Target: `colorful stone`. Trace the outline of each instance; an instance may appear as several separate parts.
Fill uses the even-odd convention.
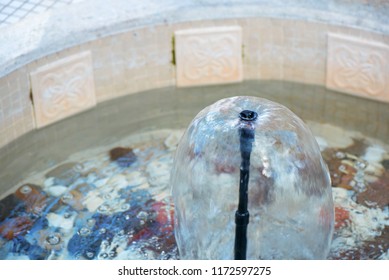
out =
[[[335,230],[337,230],[347,225],[348,222],[350,222],[350,216],[349,212],[345,209],[341,207],[337,206],[336,208],[335,206]]]
[[[40,191],[40,187],[36,185],[27,183],[18,188],[16,192],[15,191],[15,196],[24,202],[26,206],[26,212],[31,213],[33,213],[37,215],[40,215],[47,206],[48,204],[47,198],[48,198],[44,193]]]
[[[58,251],[62,249],[64,245],[63,241],[63,237],[60,233],[51,231],[49,230],[43,230],[38,234],[40,235],[39,242],[40,246],[45,249],[49,251],[54,250]]]
[[[111,161],[115,161],[120,167],[128,167],[132,165],[137,159],[137,157],[131,148],[117,147],[112,149],[111,149],[109,153]]]
[[[357,194],[357,203],[364,205],[368,207],[379,207],[382,209],[389,206],[389,171],[386,171],[382,176],[378,178],[378,180],[368,185],[365,191]]]
[[[26,234],[28,230],[32,227],[33,223],[33,222],[30,218],[22,216],[18,217],[16,217],[8,219],[7,219],[0,224],[0,236],[9,240],[11,240],[16,237],[22,235]]]
[[[45,177],[48,178],[53,177],[54,179],[54,184],[57,185],[68,186],[72,184],[74,182],[81,176],[80,169],[80,164],[75,162],[68,162],[70,163],[65,163],[58,166],[53,169],[47,173],[46,173]]]
[[[76,190],[72,190],[67,193],[63,195],[60,199],[61,203],[68,205],[74,209],[74,210],[79,211],[83,210],[85,207],[82,203],[82,201],[84,197],[81,192],[80,192]]]
[[[21,211],[24,207],[24,203],[13,194],[11,194],[1,200],[0,201],[0,222],[4,221],[8,216],[14,213]]]

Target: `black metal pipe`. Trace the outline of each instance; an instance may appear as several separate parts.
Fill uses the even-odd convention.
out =
[[[243,122],[239,129],[241,159],[239,193],[239,199],[238,208],[235,214],[235,220],[236,226],[235,233],[234,260],[246,260],[247,242],[247,227],[249,223],[248,200],[248,187],[249,177],[250,157],[252,149],[252,143],[254,142],[255,134],[254,126],[250,124],[251,121],[255,121],[257,117],[257,113],[249,110],[245,110],[240,113],[240,120]]]

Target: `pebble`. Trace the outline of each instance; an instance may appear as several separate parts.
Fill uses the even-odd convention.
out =
[[[20,210],[23,206],[23,204],[20,199],[19,199],[13,194],[11,194],[0,200],[0,222],[1,222],[6,219],[6,218],[12,211],[16,212]],[[0,246],[1,248],[1,243]]]
[[[133,149],[124,147],[118,147],[114,148],[109,151],[110,159],[111,161],[115,161],[120,167],[128,167],[132,165],[137,159],[137,157],[133,151]]]
[[[39,186],[32,184],[28,183],[21,186],[16,190],[15,195],[18,198],[24,202],[26,206],[26,211],[29,213],[33,213],[39,215],[40,215],[42,211],[46,208],[47,204],[48,204],[47,197],[42,191],[41,193],[41,189]]]
[[[53,250],[57,250],[57,251],[62,249],[64,244],[63,243],[63,238],[61,234],[57,232],[53,232],[49,230],[41,230],[39,234],[40,236],[39,241],[39,245],[43,248],[50,251]]]
[[[146,181],[147,183],[147,178],[144,177],[142,173],[138,171],[134,171],[126,175],[126,176],[128,183],[129,186],[138,186],[144,184]]]
[[[60,200],[63,204],[71,206],[74,210],[79,211],[83,210],[84,209],[84,205],[82,203],[83,196],[82,193],[76,190],[72,190],[72,191],[66,193],[62,196]]]
[[[368,207],[378,207],[383,209],[389,205],[389,172],[387,171],[375,181],[369,184],[364,191],[357,194],[357,203],[364,205]]]
[[[102,198],[97,195],[89,193],[84,199],[82,202],[83,205],[87,208],[89,212],[93,212],[92,213],[96,211],[100,205],[101,205],[105,202]]]
[[[100,188],[106,186],[109,180],[109,178],[107,177],[105,178],[104,178],[97,180],[93,183],[97,188]]]
[[[109,187],[116,190],[117,191],[121,189],[126,188],[129,184],[127,180],[126,176],[125,176],[121,174],[118,174],[112,177],[112,178],[108,180],[107,185],[111,186]]]
[[[70,185],[78,179],[81,175],[79,171],[80,169],[80,164],[76,162],[68,162],[70,163],[65,163],[58,166],[53,169],[47,173],[46,173],[45,177],[48,178],[53,177],[54,179],[54,184],[57,185],[68,186]]]
[[[150,185],[154,186],[163,187],[167,186],[169,184],[170,176],[170,167],[172,162],[172,158],[170,157],[163,157],[161,158],[153,161],[148,164],[146,168],[146,171],[148,175],[148,180],[150,184]]]
[[[361,157],[365,160],[370,163],[378,163],[382,160],[384,155],[386,152],[383,148],[377,145],[373,145],[375,146],[369,146],[366,150],[365,154]]]
[[[0,236],[7,239],[7,240],[11,240],[16,237],[22,235],[26,234],[29,229],[33,226],[33,222],[30,218],[22,216],[18,217],[16,217],[8,219],[4,221],[0,224]]]
[[[55,178],[54,177],[50,177],[46,179],[45,180],[43,185],[45,189],[46,189],[54,185],[55,181]]]
[[[69,217],[65,217],[64,215],[53,213],[48,213],[46,217],[48,221],[50,227],[59,228],[61,228],[67,232],[67,231],[71,231],[73,228],[76,215],[73,215]]]
[[[68,188],[65,186],[57,185],[49,187],[47,190],[46,190],[48,194],[52,195],[50,196],[58,197],[62,196],[64,193],[68,191]]]

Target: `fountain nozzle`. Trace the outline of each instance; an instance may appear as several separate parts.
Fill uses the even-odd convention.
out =
[[[247,208],[248,202],[248,189],[249,175],[250,157],[252,149],[252,143],[254,142],[255,132],[253,126],[243,126],[239,128],[241,160],[240,173],[239,200],[238,209],[235,214],[235,224],[236,222],[235,238],[234,255],[236,260],[242,260],[246,259],[247,243],[247,228],[249,221],[249,213]],[[241,121],[248,122],[255,121],[258,115],[255,111],[245,110],[239,114]]]
[[[258,114],[256,112],[249,110],[243,110],[239,115],[241,120],[248,121],[253,121],[257,119]]]

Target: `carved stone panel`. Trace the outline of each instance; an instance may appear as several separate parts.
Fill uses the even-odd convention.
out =
[[[368,98],[389,102],[389,46],[379,42],[369,41],[351,37],[335,34],[328,34],[328,40],[327,73],[326,86],[332,89]]]
[[[196,29],[180,30],[175,32],[175,54],[177,82],[177,86],[182,87],[229,83],[242,81],[242,40],[241,29],[238,25],[228,27],[217,27]]]
[[[96,105],[95,89],[93,75],[91,52],[84,52],[70,56],[40,67],[31,73],[31,78],[33,101],[37,128],[40,128],[90,108]]]

